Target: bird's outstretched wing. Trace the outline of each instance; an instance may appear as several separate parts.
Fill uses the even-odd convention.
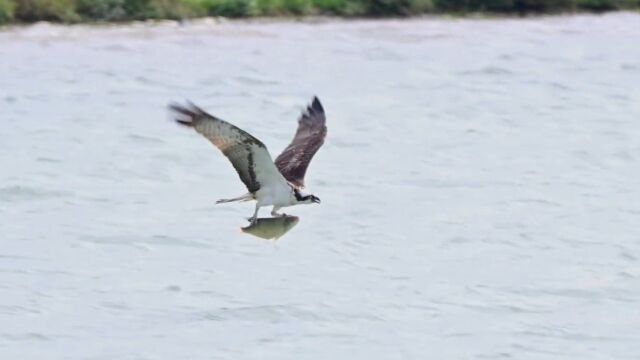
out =
[[[274,183],[286,181],[276,167],[265,145],[259,140],[243,130],[223,120],[217,118],[207,113],[193,104],[189,103],[185,106],[178,104],[170,104],[169,108],[175,121],[185,126],[192,127],[217,147],[229,159],[242,181],[252,194],[263,186]]]
[[[277,158],[275,162],[277,167],[285,178],[291,183],[298,187],[304,187],[304,180],[305,174],[311,160],[323,143],[327,132],[326,121],[324,110],[318,98],[314,97],[311,103],[298,120],[298,127],[295,135],[292,141],[288,146]]]

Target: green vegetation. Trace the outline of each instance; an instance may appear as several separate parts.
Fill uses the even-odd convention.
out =
[[[0,24],[9,22],[13,20],[14,18],[15,7],[15,3],[13,1],[9,0],[0,0]]]
[[[640,9],[640,0],[0,0],[0,24],[14,22],[30,22],[42,20],[61,22],[96,21],[124,21],[150,19],[180,19],[207,16],[220,16],[236,18],[262,16],[290,16],[323,15],[353,17],[407,16],[421,14],[485,12],[496,13],[548,13],[566,11],[605,11],[627,9]]]

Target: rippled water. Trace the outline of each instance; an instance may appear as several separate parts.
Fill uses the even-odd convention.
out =
[[[524,19],[464,20],[432,19],[304,23],[198,22],[181,26],[171,23],[102,27],[37,25],[0,31],[0,354],[11,359],[640,359],[640,14],[622,14]],[[276,154],[290,141],[301,106],[317,93],[328,113],[329,136],[308,172],[308,189],[322,199],[322,205],[292,208],[288,212],[301,217],[300,224],[275,244],[239,232],[253,208],[251,204],[213,205],[217,199],[245,192],[229,163],[202,138],[168,121],[165,106],[170,101],[188,99],[254,133]]]

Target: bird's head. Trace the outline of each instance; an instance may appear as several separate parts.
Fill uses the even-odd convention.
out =
[[[321,203],[320,198],[316,197],[317,196],[310,194],[312,195],[308,195],[306,200],[305,201],[309,203]]]
[[[293,191],[298,202],[299,203],[303,204],[320,203],[320,198],[312,194],[306,195],[301,194],[297,189]]]

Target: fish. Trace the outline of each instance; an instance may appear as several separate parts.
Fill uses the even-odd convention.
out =
[[[281,216],[266,218],[258,218],[255,223],[241,228],[242,232],[267,240],[278,239],[289,231],[299,223],[299,217],[290,215]]]

